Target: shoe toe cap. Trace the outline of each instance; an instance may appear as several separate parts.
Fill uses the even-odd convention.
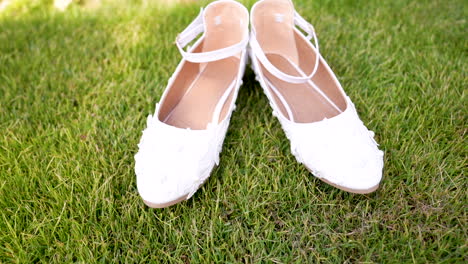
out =
[[[145,202],[155,204],[164,204],[179,200],[183,197],[187,197],[198,185],[198,180],[200,177],[195,161],[191,163],[187,162],[181,164],[180,161],[169,162],[156,159],[150,155],[149,156],[139,155],[139,152],[135,157],[135,170],[137,181],[137,187],[140,195]]]
[[[329,175],[325,174],[325,178],[329,178],[332,183],[345,188],[350,190],[348,191],[360,192],[364,193],[373,191],[377,188],[381,181],[383,168],[382,161],[379,161],[379,157],[373,157],[375,158],[369,159],[365,162],[362,161],[354,166],[347,166],[340,170],[336,171],[331,171]]]
[[[172,202],[181,198],[185,196],[189,193],[189,186],[194,183],[186,181],[180,181],[178,178],[179,175],[170,173],[170,174],[163,172],[154,172],[149,171],[137,173],[137,185],[138,191],[141,197],[145,202],[155,204],[164,204]]]
[[[360,153],[362,154],[357,153],[353,156],[349,156],[345,158],[340,158],[340,155],[337,155],[329,157],[324,157],[322,162],[314,160],[311,161],[305,160],[304,163],[312,172],[316,176],[332,184],[339,188],[353,192],[362,193],[370,192],[375,190],[381,182],[383,169],[383,152],[377,149],[372,155]]]

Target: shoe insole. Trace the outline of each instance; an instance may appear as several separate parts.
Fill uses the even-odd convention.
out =
[[[295,76],[303,76],[305,73],[300,71],[303,62],[307,63],[306,68],[311,71],[315,62],[316,54],[312,49],[304,47],[303,43],[298,43],[298,39],[294,24],[294,7],[290,0],[263,0],[256,8],[254,12],[254,26],[256,30],[256,36],[266,55],[270,62],[276,67],[287,74]],[[284,98],[287,104],[285,107],[275,94],[275,100],[281,111],[288,116],[285,110],[288,106],[291,110],[295,122],[304,123],[315,122],[338,115],[342,110],[336,106],[342,106],[344,102],[336,85],[330,76],[328,71],[321,62],[317,71],[311,81],[315,84],[319,83],[321,85],[315,88],[312,83],[294,84],[283,81],[275,77],[262,66],[261,67],[262,72],[265,76]],[[326,95],[333,93],[332,100]],[[338,103],[332,101],[336,98],[340,98]],[[319,93],[316,88],[321,89],[322,93]]]
[[[215,109],[219,101],[223,95],[230,86],[234,80],[238,71],[239,63],[239,58],[232,57],[222,60],[208,63],[202,71],[198,75],[195,80],[188,89],[186,93],[172,111],[166,118],[165,123],[180,128],[188,128],[196,130],[204,130],[212,120]]]
[[[184,82],[185,93],[163,121],[170,125],[181,128],[188,128],[196,130],[201,130],[206,129],[207,125],[214,120],[215,109],[219,103],[225,103],[220,114],[219,121],[223,120],[226,114],[233,97],[233,91],[227,98],[226,102],[220,102],[224,95],[233,84],[237,77],[239,70],[241,53],[221,60],[205,63],[198,64],[199,69],[198,74],[194,77],[192,82]],[[245,37],[247,28],[248,19],[247,15],[237,4],[229,2],[220,2],[212,5],[205,12],[206,31],[202,45],[201,52],[206,52],[220,49],[228,47],[240,42]]]
[[[326,118],[330,118],[339,114],[340,112],[327,101],[312,85],[308,83],[294,84],[283,81],[275,77],[265,69],[262,67],[262,71],[267,79],[274,85],[283,98],[284,98],[292,112],[294,121],[300,123],[307,123],[320,121]],[[291,75],[300,76],[300,74],[296,68],[285,58],[276,54],[267,54],[267,57],[273,65],[284,72]],[[277,104],[281,104],[280,100],[276,100]]]

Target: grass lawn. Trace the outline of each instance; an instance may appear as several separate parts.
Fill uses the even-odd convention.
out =
[[[65,12],[56,11],[46,0],[15,0],[0,15],[0,262],[29,263],[109,262],[198,263],[228,262],[233,263],[358,263],[461,263],[467,261],[467,125],[468,121],[466,91],[468,80],[467,2],[462,0],[387,0],[295,0],[298,11],[315,25],[324,56],[335,71],[369,129],[374,130],[385,154],[384,180],[379,191],[369,195],[354,195],[336,189],[315,178],[290,155],[289,143],[284,135],[251,71],[247,70],[221,157],[221,163],[201,189],[188,201],[166,209],[151,209],[145,206],[137,193],[133,157],[148,115],[152,112],[180,58],[173,42],[177,34],[198,14],[200,3],[163,9],[148,1],[106,3],[99,8],[89,9],[73,3]],[[250,8],[252,1],[242,1]]]

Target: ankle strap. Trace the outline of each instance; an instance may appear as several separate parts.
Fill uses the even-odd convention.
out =
[[[250,46],[253,52],[257,58],[268,71],[276,77],[284,81],[291,83],[304,83],[311,79],[314,76],[318,69],[320,57],[318,40],[313,26],[309,23],[303,18],[295,11],[294,18],[294,24],[308,34],[306,37],[309,40],[314,39],[315,45],[316,56],[315,65],[313,70],[311,74],[307,76],[295,76],[287,74],[282,71],[272,64],[266,56],[257,39],[255,34],[253,30],[252,30],[250,38]]]
[[[248,35],[240,42],[231,46],[224,48],[212,51],[197,53],[188,52],[183,49],[200,34],[205,32],[204,16],[204,11],[202,8],[200,13],[194,21],[182,32],[178,35],[175,42],[181,54],[185,60],[196,63],[201,63],[219,60],[227,58],[236,55],[246,48],[249,41]]]

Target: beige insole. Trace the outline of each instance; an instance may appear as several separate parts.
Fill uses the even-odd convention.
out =
[[[265,0],[258,4],[254,12],[254,23],[257,38],[269,60],[273,65],[282,71],[290,75],[297,76],[303,76],[303,74],[310,74],[316,57],[315,51],[308,47],[302,43],[298,43],[298,39],[294,24],[294,8],[292,4],[289,0]],[[294,84],[283,81],[275,77],[271,74],[261,65],[262,72],[265,76],[284,98],[288,105],[284,106],[277,96],[274,96],[277,104],[285,116],[288,116],[285,108],[289,107],[292,113],[294,121],[300,123],[306,123],[315,122],[338,115],[345,107],[345,103],[336,83],[328,76],[330,73],[321,62],[317,71],[311,81],[316,84],[320,84],[319,87],[323,94],[319,93],[315,87],[310,83]],[[299,72],[300,68],[305,68],[309,71],[307,71]],[[334,98],[338,98],[338,102],[334,102]],[[302,63],[308,63],[304,66]]]
[[[276,88],[286,101],[293,115],[294,122],[307,123],[320,121],[325,118],[330,118],[339,114],[340,112],[334,107],[308,83],[294,84],[283,81],[275,77],[265,69],[262,66],[262,70],[265,76]],[[290,62],[280,55],[274,54],[268,54],[267,56],[271,63],[287,74],[292,75],[299,76],[300,74]],[[276,100],[279,104],[280,100]]]
[[[176,97],[182,95],[181,99],[175,98],[168,98],[166,101],[175,105],[164,107],[163,112],[167,114],[161,116],[161,120],[170,125],[181,128],[188,128],[196,130],[201,130],[206,129],[207,125],[212,121],[216,107],[225,93],[233,84],[236,79],[239,70],[241,54],[212,62],[198,64],[198,73],[193,74],[180,72],[180,76],[190,76],[180,78],[190,78],[190,80],[176,80],[174,83],[178,85],[182,83],[182,87],[173,87],[175,91],[168,94],[168,97],[172,95]],[[201,53],[220,49],[228,47],[240,42],[245,37],[248,20],[238,5],[227,2],[213,4],[210,8],[205,10],[205,16],[206,30],[201,49]],[[222,108],[221,114],[219,118],[220,121],[224,118],[228,111],[231,102],[233,98],[233,92],[231,92]],[[191,62],[187,64],[182,70],[186,69],[189,70]],[[166,110],[169,107],[172,109]]]
[[[192,85],[177,105],[168,116],[164,123],[181,128],[190,128],[196,130],[206,129],[207,124],[212,121],[214,111],[220,99],[227,89],[232,83],[236,76],[239,64],[239,59],[231,57],[223,60],[208,63],[202,72],[201,71]]]

